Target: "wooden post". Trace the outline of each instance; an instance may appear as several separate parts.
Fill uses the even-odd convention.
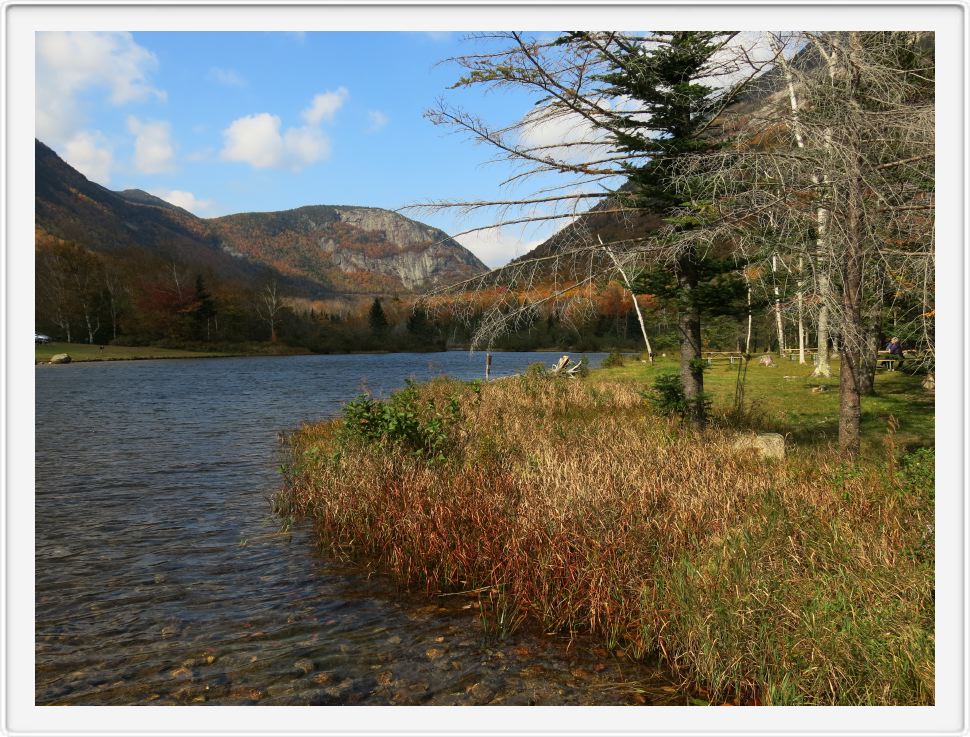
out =
[[[488,381],[490,377],[490,372],[492,361],[492,356],[490,352],[486,352],[485,371],[485,381]]]

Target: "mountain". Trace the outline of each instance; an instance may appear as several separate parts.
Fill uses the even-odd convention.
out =
[[[142,190],[132,189],[116,192],[88,180],[40,141],[35,141],[35,222],[37,233],[70,240],[95,252],[122,252],[133,248],[204,271],[211,271],[225,279],[255,286],[276,279],[289,294],[314,298],[338,294],[409,292],[470,277],[488,270],[483,263],[444,232],[390,211],[366,207],[316,205],[278,212],[243,213],[216,218],[201,218]]]
[[[380,208],[318,205],[279,212],[236,214],[209,220],[218,234],[222,248],[239,257],[268,263],[285,275],[320,282],[338,292],[379,292],[416,291],[428,286],[458,281],[488,270],[480,260],[442,231]]]

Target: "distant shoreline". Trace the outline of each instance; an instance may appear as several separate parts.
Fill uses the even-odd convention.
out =
[[[471,349],[467,347],[449,348],[443,351],[434,350],[424,351],[354,351],[326,353],[316,353],[308,350],[295,348],[286,352],[274,353],[236,351],[222,352],[204,352],[143,346],[129,346],[107,345],[102,349],[99,345],[55,343],[48,344],[35,344],[35,366],[44,365],[68,365],[66,364],[51,364],[50,357],[66,352],[71,358],[71,363],[111,362],[118,361],[159,360],[254,357],[275,358],[299,355],[375,355],[415,353],[466,352]],[[586,353],[563,348],[537,348],[524,351],[507,349],[476,349],[475,353]]]

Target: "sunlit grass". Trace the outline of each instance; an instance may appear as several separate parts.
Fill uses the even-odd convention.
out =
[[[838,436],[839,362],[836,358],[832,363],[832,377],[827,379],[811,377],[813,366],[782,360],[773,368],[762,367],[753,359],[744,375],[744,410],[754,427],[759,430],[780,432],[799,445],[824,445],[836,441]],[[934,397],[921,389],[922,376],[879,370],[876,375],[876,395],[862,398],[862,416],[863,449],[869,456],[882,452],[887,425],[892,417],[898,425],[895,441],[902,448],[933,445],[935,416]],[[591,379],[596,382],[627,382],[641,386],[649,386],[659,373],[679,371],[679,364],[674,357],[658,358],[654,365],[631,357],[622,367],[594,371]],[[705,391],[711,395],[715,412],[728,412],[734,405],[740,362],[731,365],[722,360],[705,370]],[[826,386],[826,392],[812,392],[818,386]]]
[[[230,355],[226,353],[189,351],[145,346],[94,345],[73,343],[53,342],[45,344],[35,344],[35,361],[49,361],[52,356],[62,353],[68,353],[73,361],[121,360],[175,358],[211,357]]]
[[[56,342],[44,344],[35,344],[35,362],[48,362],[53,355],[66,352],[76,362],[149,359],[226,357],[235,356],[289,355],[306,353],[305,349],[278,344],[264,343],[248,343],[218,344],[212,347],[219,350],[207,349],[205,344],[191,344],[192,349],[198,346],[199,350],[191,350],[150,346],[130,346]]]
[[[339,420],[304,426],[290,438],[285,487],[277,499],[281,515],[313,520],[323,544],[426,591],[480,590],[483,611],[494,610],[508,629],[529,620],[550,631],[591,633],[624,657],[658,658],[711,700],[788,704],[932,704],[934,680],[933,489],[931,457],[900,466],[894,443],[881,443],[882,455],[854,464],[818,442],[794,446],[785,461],[768,461],[733,450],[734,431],[722,426],[698,435],[651,414],[642,399],[643,379],[656,370],[637,365],[600,373],[589,380],[551,380],[534,373],[481,386],[439,380],[421,387],[417,399],[400,410],[433,420],[453,397],[461,405],[461,419],[452,427],[447,459],[431,461],[395,439],[393,423],[384,439],[364,438]],[[787,388],[788,367],[771,370],[782,376],[750,376],[748,391],[776,385],[788,398],[771,397],[767,411],[822,418],[825,413],[798,395],[806,382]],[[717,405],[724,405],[729,372],[714,369],[708,381]],[[870,437],[873,455],[880,440]]]

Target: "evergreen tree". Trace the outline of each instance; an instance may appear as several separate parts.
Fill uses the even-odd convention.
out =
[[[200,274],[196,276],[195,289],[195,300],[192,315],[195,322],[197,335],[204,336],[206,341],[210,341],[212,320],[216,314],[215,303],[205,284],[204,277]]]
[[[651,44],[622,41],[608,62],[611,71],[601,76],[611,96],[631,99],[641,112],[637,115],[617,114],[612,134],[617,150],[637,155],[637,162],[625,165],[629,183],[621,194],[628,207],[656,212],[671,226],[669,249],[675,255],[671,268],[656,267],[641,277],[641,290],[656,295],[677,308],[681,347],[681,379],[689,407],[689,420],[698,428],[706,422],[703,395],[703,363],[701,359],[701,315],[738,314],[747,292],[734,262],[698,248],[694,240],[683,236],[704,223],[706,203],[694,201],[685,196],[679,168],[685,158],[707,154],[724,145],[725,137],[716,122],[719,113],[738,95],[739,87],[715,88],[700,81],[710,78],[717,56],[734,34],[719,32],[674,32],[654,34],[659,40]]]
[[[425,343],[430,343],[434,340],[435,326],[429,319],[426,309],[419,304],[415,306],[408,318],[406,324],[408,332],[418,338]]]
[[[375,298],[368,314],[368,320],[372,333],[379,335],[383,334],[387,331],[388,323],[379,298]]]

